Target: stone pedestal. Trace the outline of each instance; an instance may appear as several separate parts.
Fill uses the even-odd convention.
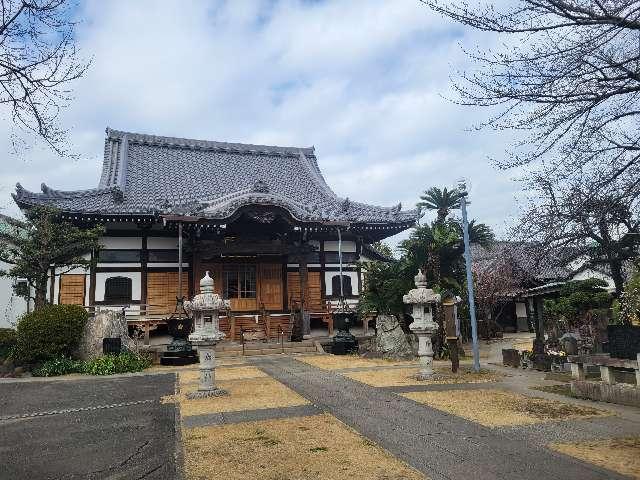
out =
[[[196,398],[202,398],[226,395],[226,391],[215,387],[215,369],[216,365],[215,356],[215,345],[210,342],[193,342],[198,346],[199,360],[199,384],[198,391],[188,394],[187,397],[191,399]]]
[[[412,329],[418,338],[418,359],[419,371],[416,377],[419,380],[426,380],[433,376],[434,373],[433,368],[433,356],[434,354],[432,346],[431,336],[432,332],[426,329]]]

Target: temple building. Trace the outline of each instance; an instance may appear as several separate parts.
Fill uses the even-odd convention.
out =
[[[361,261],[377,256],[369,245],[413,226],[418,216],[418,211],[402,211],[400,205],[388,208],[365,204],[338,197],[326,183],[318,166],[314,148],[280,147],[183,139],[125,132],[107,129],[101,178],[96,188],[71,191],[54,190],[43,183],[40,192],[27,191],[18,183],[13,198],[22,210],[37,205],[48,205],[60,209],[64,218],[80,226],[103,224],[106,230],[95,268],[62,273],[52,269],[48,298],[54,303],[80,304],[87,306],[125,306],[130,316],[156,318],[156,326],[176,309],[176,297],[193,296],[205,271],[210,271],[217,292],[230,300],[232,314],[249,316],[267,312],[285,317],[296,307],[308,312],[325,312],[342,294],[349,302],[356,303],[362,287]]]

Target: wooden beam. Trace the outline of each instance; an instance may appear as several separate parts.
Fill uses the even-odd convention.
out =
[[[148,276],[147,278],[148,268],[147,264],[148,262],[148,241],[147,234],[145,231],[142,238],[141,263],[141,287],[140,302],[143,306],[147,304],[147,292]],[[148,328],[145,332],[146,336],[148,333]],[[147,340],[145,336],[145,342]]]

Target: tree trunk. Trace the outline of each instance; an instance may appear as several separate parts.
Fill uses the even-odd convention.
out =
[[[47,281],[47,276],[45,276],[37,279],[35,285],[35,289],[34,310],[37,310],[41,308],[46,305]]]
[[[611,276],[614,283],[615,289],[615,297],[618,298],[623,291],[624,287],[624,280],[622,272],[622,262],[617,259],[609,259],[608,263],[611,271]]]

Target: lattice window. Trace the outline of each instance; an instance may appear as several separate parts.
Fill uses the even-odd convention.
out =
[[[256,265],[234,264],[230,265],[225,265],[223,269],[223,294],[224,298],[256,298]]]

